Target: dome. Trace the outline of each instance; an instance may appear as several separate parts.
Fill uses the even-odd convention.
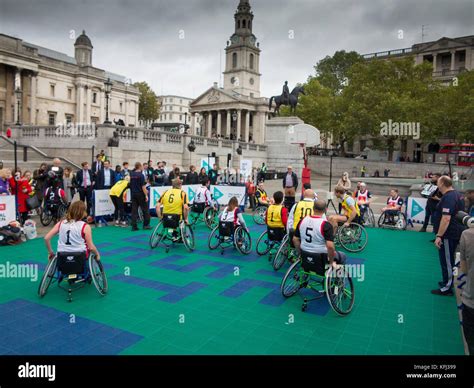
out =
[[[82,33],[79,37],[78,37],[74,45],[79,45],[88,46],[92,48],[93,47],[90,39],[85,33],[84,29]]]

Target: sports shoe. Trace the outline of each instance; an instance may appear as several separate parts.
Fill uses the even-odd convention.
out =
[[[453,295],[453,291],[451,289],[447,291],[444,291],[444,292],[439,289],[436,289],[431,291],[431,293],[435,295],[446,296],[451,296]]]
[[[116,220],[115,222],[115,226],[120,226],[119,220]]]
[[[120,224],[121,227],[127,227],[128,225],[126,221],[122,221]]]

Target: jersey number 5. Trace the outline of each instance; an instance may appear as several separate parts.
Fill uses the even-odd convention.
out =
[[[311,242],[312,244],[312,235],[308,232],[312,232],[313,230],[313,228],[309,228],[309,226],[306,230],[305,234],[307,238],[306,237],[305,241],[310,244]]]

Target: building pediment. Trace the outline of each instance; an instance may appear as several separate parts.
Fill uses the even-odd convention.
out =
[[[457,40],[445,37],[443,37],[437,41],[430,44],[424,45],[423,44],[415,45],[416,49],[421,53],[425,52],[449,50],[454,49],[463,48],[467,46],[466,42],[461,42]]]
[[[214,104],[234,102],[238,102],[239,100],[238,98],[222,90],[215,87],[212,87],[202,94],[189,105],[194,108],[201,106],[206,106],[210,104]]]

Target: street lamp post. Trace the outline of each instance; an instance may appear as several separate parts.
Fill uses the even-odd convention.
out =
[[[113,83],[111,81],[109,77],[104,83],[105,87],[106,101],[106,117],[104,123],[105,124],[111,124],[111,122],[109,119],[109,96],[111,92]]]
[[[18,86],[15,90],[15,94],[17,102],[17,120],[16,125],[21,125],[20,115],[21,113],[21,105],[22,91]]]

